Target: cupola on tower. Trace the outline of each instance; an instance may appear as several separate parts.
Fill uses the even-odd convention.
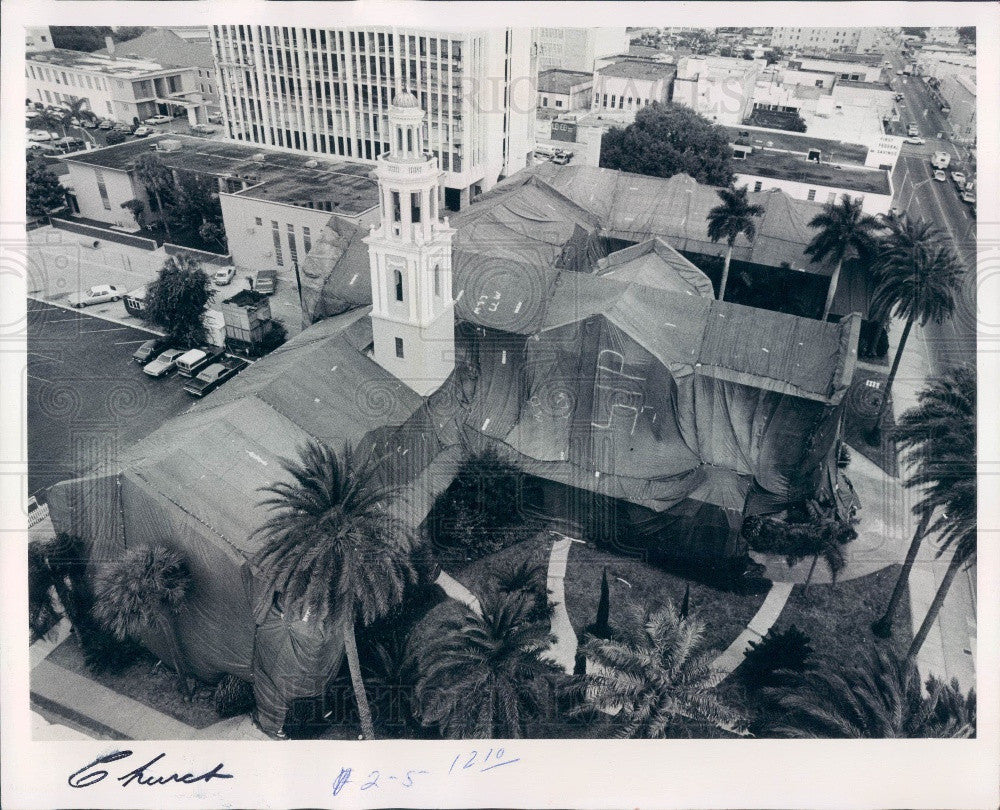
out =
[[[372,296],[373,353],[375,361],[422,396],[427,396],[438,389],[454,368],[454,307],[452,297],[451,243],[454,231],[439,215],[439,180],[442,175],[436,158],[424,149],[424,113],[414,95],[406,92],[395,95],[389,107],[390,150],[379,155],[376,171],[380,194],[381,221],[365,239],[369,250]]]

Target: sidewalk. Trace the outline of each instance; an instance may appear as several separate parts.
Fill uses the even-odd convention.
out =
[[[957,678],[962,689],[967,690],[975,686],[975,642],[976,628],[975,597],[971,579],[961,572],[953,582],[936,622],[917,657],[917,666],[923,678],[934,675],[947,681]],[[915,323],[905,349],[892,394],[893,413],[896,420],[907,410],[917,405],[917,395],[936,371],[928,354],[927,338],[919,325]],[[909,579],[910,603],[914,634],[923,620],[947,567],[948,557],[936,558],[936,537],[928,536],[922,544]],[[899,320],[894,320],[889,328],[890,356],[895,352],[903,326]],[[909,509],[914,494],[905,490],[904,504],[912,533],[913,516]],[[901,471],[901,478],[906,476],[905,466]],[[909,542],[912,534],[908,534],[904,542]]]

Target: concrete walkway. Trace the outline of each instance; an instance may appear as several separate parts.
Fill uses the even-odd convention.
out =
[[[712,664],[712,668],[728,675],[741,664],[751,641],[759,641],[773,625],[781,613],[793,589],[793,582],[774,582],[763,603],[744,630],[722,654],[718,656]]]
[[[564,583],[570,550],[574,539],[557,532],[551,532],[554,536],[547,574],[547,589],[550,602],[554,608],[551,623],[551,631],[556,639],[544,656],[570,674],[574,671],[578,640],[569,618],[565,603],[565,590]]]
[[[448,574],[442,570],[434,583],[440,586],[448,596],[465,605],[478,615],[482,615],[482,609],[478,598],[467,588]]]

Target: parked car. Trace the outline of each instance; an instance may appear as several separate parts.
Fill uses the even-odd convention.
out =
[[[911,136],[904,139],[904,143],[910,144],[921,145],[926,144],[926,140],[924,138],[916,136]]]
[[[86,145],[85,141],[83,139],[67,136],[54,141],[54,145],[66,152],[77,151],[84,149]]]
[[[235,275],[235,266],[229,266],[220,269],[214,273],[213,278],[214,283],[219,286],[225,286],[231,283]]]
[[[552,162],[558,165],[567,165],[573,156],[572,152],[561,151],[552,157]]]
[[[170,348],[160,354],[152,361],[144,366],[143,371],[148,375],[155,378],[159,378],[167,375],[175,370],[177,360],[185,353],[185,349]]]
[[[976,194],[974,191],[966,190],[961,193],[961,199],[965,202],[969,204],[974,206],[976,202]]]
[[[207,116],[209,123],[221,124],[223,119],[221,113],[212,113]]]
[[[964,189],[966,182],[966,177],[963,172],[959,171],[953,171],[951,174],[951,178],[954,183],[960,190]]]
[[[933,175],[934,180],[941,182],[945,182],[947,179],[946,173],[942,170],[936,170]]]
[[[123,132],[127,134],[131,134],[138,127],[122,122],[118,122],[113,125],[113,130]]]
[[[27,138],[29,141],[36,142],[44,142],[56,140],[59,136],[53,133],[43,130],[33,130],[28,133]]]
[[[114,129],[116,125],[115,122],[109,119],[102,119],[97,127],[101,130],[109,130]]]
[[[141,138],[146,137],[152,134],[153,130],[147,126],[141,126],[137,128],[131,133],[137,138]]]
[[[120,300],[122,292],[112,285],[96,285],[80,293],[70,294],[67,299],[71,306],[81,308],[90,305]]]
[[[100,122],[97,118],[89,117],[84,119],[81,123],[81,127],[87,129],[95,129],[99,127]]]
[[[912,123],[908,125],[907,133],[908,137],[918,137],[920,132],[916,123]]]
[[[258,271],[253,283],[253,290],[260,293],[268,295],[274,293],[276,286],[277,272],[273,269],[263,269]]]
[[[197,124],[190,127],[190,132],[198,134],[212,134],[216,132],[218,128],[205,124]]]
[[[184,390],[192,396],[202,397],[238,373],[249,364],[241,358],[227,357],[216,363],[211,364],[205,367],[192,379],[184,384]]]
[[[165,115],[156,115],[151,117],[144,120],[144,124],[156,125],[168,123],[173,119],[169,116]]]
[[[177,358],[176,365],[179,374],[186,377],[192,377],[208,365],[219,359],[223,354],[222,348],[206,346],[189,350]]]
[[[167,347],[167,340],[164,338],[154,338],[144,342],[132,355],[132,359],[140,364],[144,364],[150,361],[155,355],[164,351]]]

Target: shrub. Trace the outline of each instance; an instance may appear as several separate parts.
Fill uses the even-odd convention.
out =
[[[739,676],[750,689],[757,690],[762,688],[784,686],[789,682],[789,673],[802,673],[813,668],[811,659],[813,652],[809,637],[792,624],[778,633],[772,627],[759,642],[752,641],[739,670]]]
[[[842,520],[818,507],[814,502],[806,502],[804,520],[782,520],[772,517],[753,516],[744,521],[742,532],[751,549],[763,553],[784,556],[787,564],[792,566],[809,557],[822,557],[827,564],[834,580],[847,563],[843,546],[857,538],[857,532],[854,528],[857,519]]]
[[[116,130],[111,130],[106,134],[105,140],[107,145],[116,145],[127,140],[127,137],[126,133]]]
[[[215,710],[220,717],[225,718],[242,715],[252,711],[256,704],[252,684],[231,674],[225,674],[215,688],[213,698]]]

